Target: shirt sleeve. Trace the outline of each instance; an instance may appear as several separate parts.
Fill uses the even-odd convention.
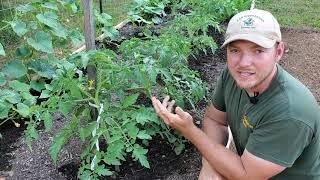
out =
[[[264,123],[261,125],[250,134],[246,147],[247,151],[251,153],[256,156],[274,163],[286,167],[291,167],[295,161],[301,154],[306,146],[310,143],[313,135],[313,130],[308,125],[301,121],[293,119],[287,120],[281,120]]]
[[[215,108],[221,111],[225,112],[226,110],[226,108],[224,94],[225,89],[224,88],[224,84],[226,81],[227,68],[225,68],[222,73],[219,77],[217,82],[214,88],[214,90],[211,96],[211,102]]]

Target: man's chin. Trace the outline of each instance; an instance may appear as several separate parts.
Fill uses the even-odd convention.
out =
[[[257,85],[253,82],[237,82],[237,86],[241,89],[250,89],[255,87]]]

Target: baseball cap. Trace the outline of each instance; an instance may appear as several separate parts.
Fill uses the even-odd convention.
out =
[[[233,41],[240,40],[245,40],[250,41],[262,47],[267,48],[271,48],[277,42],[281,42],[281,33],[279,24],[275,18],[270,12],[262,10],[256,9],[249,10],[243,11],[233,16],[229,22],[225,36],[225,41],[222,46],[223,47]]]

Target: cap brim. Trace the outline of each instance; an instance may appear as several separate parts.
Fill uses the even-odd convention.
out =
[[[276,42],[276,40],[273,40],[262,36],[250,34],[237,34],[232,36],[232,35],[227,39],[225,41],[221,47],[222,48],[226,46],[228,44],[234,41],[239,40],[246,40],[254,43],[260,46],[265,48],[269,48],[273,47]]]

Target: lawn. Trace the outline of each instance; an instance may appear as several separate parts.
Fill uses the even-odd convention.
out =
[[[261,0],[257,2],[257,8],[268,10],[272,12],[276,17],[281,25],[284,27],[303,28],[314,29],[320,31],[320,20],[319,16],[320,8],[320,0]]]

